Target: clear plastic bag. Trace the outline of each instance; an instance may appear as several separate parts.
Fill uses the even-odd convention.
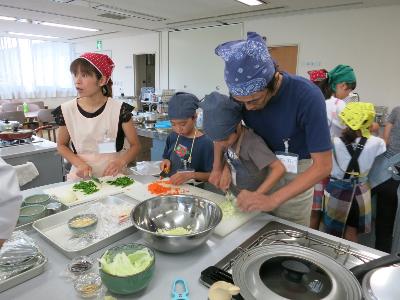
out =
[[[80,250],[96,242],[104,239],[132,225],[132,221],[129,216],[132,209],[133,209],[133,205],[125,204],[114,204],[94,203],[89,208],[82,212],[82,214],[95,214],[98,219],[98,223],[96,229],[92,232],[82,235],[71,235],[71,237],[68,241],[68,249],[73,250]]]

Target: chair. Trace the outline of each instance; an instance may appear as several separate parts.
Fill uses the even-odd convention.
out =
[[[42,130],[47,131],[47,134],[50,141],[52,141],[56,142],[56,130],[58,127],[52,114],[51,115],[52,109],[40,109],[38,112],[38,116],[39,126],[49,125],[53,125],[49,128],[44,129]],[[40,136],[42,136],[41,132],[39,132]],[[53,140],[51,134],[51,132],[53,136]]]
[[[33,102],[28,102],[28,106],[29,105],[33,104],[38,106],[40,110],[41,109],[44,109],[45,107],[44,101],[31,101]]]
[[[21,124],[23,124],[25,119],[25,116],[23,112],[22,111],[18,111],[6,112],[2,111],[4,112],[0,112],[0,120],[18,121]]]
[[[16,112],[17,110],[17,106],[20,104],[12,103],[6,103],[2,104],[2,112]]]
[[[28,108],[28,110],[31,112],[39,111],[41,109],[39,105],[38,104],[28,103],[27,102]]]

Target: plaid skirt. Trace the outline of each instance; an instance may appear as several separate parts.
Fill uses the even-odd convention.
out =
[[[371,231],[371,196],[370,187],[367,182],[355,183],[343,180],[335,180],[331,179],[326,188],[324,199],[323,219],[322,230],[327,233],[340,237],[344,237],[343,236],[347,221],[353,201],[357,201],[357,205],[353,205],[354,208],[359,210],[358,213],[358,225],[357,227],[358,233],[367,233]]]
[[[314,188],[313,201],[312,210],[315,211],[323,211],[323,200],[326,187],[328,185],[329,181],[329,177],[325,178],[316,184],[315,184]]]

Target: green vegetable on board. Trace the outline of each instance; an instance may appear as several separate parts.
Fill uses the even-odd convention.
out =
[[[106,182],[111,185],[125,187],[130,185],[134,183],[134,180],[126,176],[122,177],[120,177],[114,180],[110,180]]]
[[[86,195],[92,194],[98,191],[99,191],[99,189],[95,183],[91,180],[89,181],[80,181],[80,182],[73,185],[73,190],[76,191],[80,191],[84,193]]]

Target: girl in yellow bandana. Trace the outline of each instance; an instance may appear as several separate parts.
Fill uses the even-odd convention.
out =
[[[373,104],[369,103],[358,102],[356,103],[349,103],[340,114],[339,117],[346,126],[340,138],[335,137],[333,141],[334,146],[333,157],[333,166],[329,183],[326,189],[325,193],[322,230],[326,232],[356,242],[357,242],[357,234],[370,232],[371,226],[371,195],[367,177],[370,169],[376,157],[386,151],[386,147],[384,141],[380,138],[371,135],[369,129],[374,119],[375,113]]]

